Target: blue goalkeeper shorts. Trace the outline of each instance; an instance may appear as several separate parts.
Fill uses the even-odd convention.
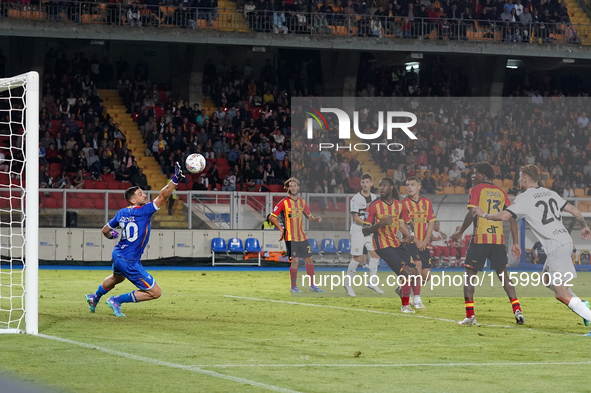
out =
[[[132,283],[140,290],[144,291],[148,291],[152,289],[156,283],[154,278],[145,270],[140,261],[134,261],[128,260],[112,255],[113,261],[113,275],[122,275]]]

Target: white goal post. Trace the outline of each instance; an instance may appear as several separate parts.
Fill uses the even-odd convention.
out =
[[[0,79],[0,245],[0,333],[17,333],[38,334],[38,260],[39,200],[39,74],[33,71],[13,77]]]

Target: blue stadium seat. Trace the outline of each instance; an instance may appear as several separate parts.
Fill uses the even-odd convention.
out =
[[[247,238],[245,242],[245,251],[250,253],[254,252],[258,253],[258,266],[261,266],[261,253],[262,249],[258,240],[259,239],[253,238]]]
[[[310,247],[312,253],[317,253],[321,254],[322,252],[318,246],[317,241],[314,239],[308,239],[308,240]]]
[[[213,238],[211,242],[211,246],[212,252],[227,252],[227,247],[224,239],[222,238]]]
[[[350,239],[340,239],[339,242],[338,246],[339,250],[343,253],[350,253],[351,249],[351,246]]]
[[[228,251],[232,253],[244,253],[245,250],[243,244],[242,240],[238,238],[231,238],[229,239],[228,240]]]
[[[335,244],[333,239],[323,239],[321,243],[321,248],[324,253],[331,253],[338,254],[339,250],[335,247]]]
[[[246,252],[259,252],[262,250],[259,242],[258,239],[254,238],[247,238],[245,242],[245,248]]]
[[[323,253],[323,257],[324,259],[324,254],[337,254],[337,261],[340,262],[340,254],[343,253],[336,248],[336,247],[333,239],[323,239],[321,243],[321,248]]]
[[[228,253],[228,249],[225,240],[222,238],[213,238],[211,242],[212,260],[212,266],[215,266],[215,253]]]

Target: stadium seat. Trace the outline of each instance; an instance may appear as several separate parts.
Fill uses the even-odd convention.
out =
[[[350,239],[340,239],[338,245],[339,250],[343,253],[350,253],[351,249],[351,246]]]
[[[581,197],[579,198],[585,197],[585,190],[577,188],[574,193],[575,193],[575,197]]]
[[[455,190],[454,191],[454,187],[444,187],[443,193],[446,194],[454,194]]]
[[[214,238],[211,240],[212,262],[212,266],[215,266],[215,253],[228,253],[228,248],[227,248],[225,240],[222,238]]]
[[[244,253],[245,249],[242,240],[238,238],[232,238],[228,239],[228,252],[233,253]]]
[[[89,199],[86,199],[82,201],[82,207],[86,209],[94,209],[94,205],[93,200]]]
[[[104,181],[95,181],[94,183],[95,187],[93,188],[100,189],[107,189],[107,185],[108,183]]]
[[[57,208],[57,202],[55,199],[51,198],[45,198],[43,202],[43,206],[41,207],[48,208]]]
[[[87,189],[93,189],[95,188],[95,184],[94,181],[90,180],[85,180],[84,183],[84,188]]]
[[[503,187],[503,180],[495,178],[493,181],[493,184],[497,185],[499,187]]]
[[[401,186],[399,189],[399,193],[402,195],[408,195],[408,192],[406,187],[405,186]]]
[[[309,238],[308,241],[310,246],[310,250],[313,254],[314,253],[322,254],[322,252],[320,248],[319,248],[316,240],[314,239]]]
[[[509,188],[513,187],[513,180],[509,179],[504,179],[503,182],[503,187]]]
[[[464,194],[466,193],[465,188],[460,186],[456,186],[455,188],[454,186],[454,194]]]
[[[82,204],[80,200],[76,198],[72,198],[71,196],[68,196],[67,201],[67,205],[66,203],[67,208],[76,209],[80,209],[82,206]]]
[[[582,250],[579,255],[578,258],[578,263],[581,264],[591,264],[591,253],[587,250]]]
[[[131,188],[131,183],[129,182],[125,182],[123,181],[119,183],[119,189],[121,190],[125,190],[129,188],[130,186]]]
[[[129,206],[129,203],[125,200],[123,199],[118,201],[118,208],[121,209],[125,208]]]
[[[340,261],[339,257],[341,253],[336,247],[333,239],[323,239],[321,242],[321,247],[323,254],[337,254],[337,259]]]
[[[94,205],[96,209],[104,209],[105,207],[105,203],[103,199],[95,199],[94,201]]]
[[[245,242],[245,252],[248,253],[254,253],[256,252],[258,256],[258,266],[261,266],[260,260],[261,254],[262,249],[258,240],[259,239],[253,238],[247,238]]]

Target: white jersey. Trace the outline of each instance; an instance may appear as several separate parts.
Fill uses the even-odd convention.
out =
[[[359,192],[351,199],[350,204],[350,210],[351,214],[355,214],[359,216],[364,221],[366,217],[366,209],[369,204],[376,199],[377,199],[377,195],[370,193],[370,195],[366,197]],[[351,221],[350,236],[359,236],[363,237],[362,230],[362,226],[356,222],[351,217]]]
[[[431,245],[434,246],[443,246],[443,247],[447,246],[446,240],[445,240],[440,232],[433,230],[432,233],[432,239],[439,238],[439,240],[432,240]]]
[[[551,253],[556,249],[565,244],[572,243],[572,239],[562,222],[561,212],[567,204],[565,200],[555,192],[546,188],[540,187],[536,188],[532,187],[517,196],[509,207],[505,208],[516,218],[524,218],[530,226],[534,233],[541,243],[547,255]]]

